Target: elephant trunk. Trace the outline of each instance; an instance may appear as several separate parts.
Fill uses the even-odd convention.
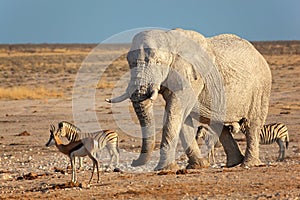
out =
[[[146,164],[149,159],[150,159],[152,151],[154,150],[155,142],[155,124],[153,112],[153,103],[150,99],[146,99],[146,100],[139,102],[132,102],[134,109],[139,120],[140,125],[142,130],[142,148],[138,159],[137,160],[133,160],[132,165],[133,166],[138,166]]]

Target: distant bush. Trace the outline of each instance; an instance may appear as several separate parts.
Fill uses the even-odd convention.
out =
[[[259,42],[252,42],[252,43],[257,49],[261,54],[266,55],[284,55],[289,54],[287,55],[296,54],[300,54],[300,41],[264,41],[266,42],[261,41]]]
[[[96,88],[99,89],[111,89],[115,87],[113,83],[111,82],[109,82],[99,81]]]

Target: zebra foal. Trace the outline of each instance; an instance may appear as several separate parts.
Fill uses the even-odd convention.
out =
[[[281,123],[271,123],[273,124],[264,125],[260,131],[259,133],[260,139],[260,144],[271,144],[275,142],[279,145],[279,154],[277,160],[278,161],[283,161],[285,156],[285,148],[288,149],[289,140],[289,136],[287,127],[285,124]],[[242,118],[239,123],[240,125],[240,129],[243,134],[246,134],[246,130],[247,124],[248,122],[246,118]]]
[[[209,160],[209,163],[212,158],[212,162],[213,166],[215,163],[214,148],[216,147],[220,147],[221,145],[218,134],[217,134],[210,129],[206,127],[202,126],[198,126],[198,128],[196,134],[196,140],[198,140],[198,138],[202,138],[204,140],[206,147],[207,145],[208,151],[208,162]]]
[[[86,132],[81,132],[79,128],[69,122],[65,121],[63,121],[58,124],[58,129],[56,133],[58,135],[62,137],[65,137],[71,142],[77,141],[83,138],[91,137],[92,138],[96,141],[98,142],[98,152],[96,153],[100,153],[103,148],[106,147],[109,153],[111,158],[110,161],[108,168],[112,169],[113,163],[115,164],[114,166],[116,169],[119,165],[119,142],[118,135],[115,131],[109,130],[103,130],[95,132],[90,133]],[[80,166],[82,166],[82,158],[80,161]]]

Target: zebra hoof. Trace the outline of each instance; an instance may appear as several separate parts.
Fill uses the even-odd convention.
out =
[[[122,172],[121,169],[116,167],[117,168],[114,168],[113,172]]]

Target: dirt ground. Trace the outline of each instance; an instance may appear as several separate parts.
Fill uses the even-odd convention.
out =
[[[124,80],[118,80],[128,71],[124,57],[129,45],[104,46],[97,50],[99,68],[108,66],[97,83],[95,107],[82,113],[84,120],[79,122],[86,125],[83,129],[90,126],[91,122],[89,118],[85,118],[85,113],[95,113],[102,128],[117,130],[120,135],[120,166],[121,172],[100,172],[100,182],[96,183],[95,176],[90,186],[87,185],[91,172],[92,162],[85,157],[84,164],[84,169],[77,173],[79,184],[75,186],[69,184],[71,175],[68,158],[62,154],[54,147],[44,147],[49,137],[49,126],[63,120],[74,122],[74,117],[72,107],[74,99],[72,95],[73,88],[79,69],[83,62],[88,63],[87,56],[93,57],[89,53],[96,45],[0,45],[0,88],[24,87],[31,89],[41,87],[64,94],[60,98],[46,97],[37,99],[21,98],[16,94],[16,98],[4,97],[0,100],[0,199],[150,199],[300,199],[300,140],[299,136],[300,118],[300,42],[286,42],[259,42],[253,43],[267,60],[272,71],[273,81],[269,112],[267,123],[276,122],[285,123],[289,129],[290,141],[284,162],[275,162],[278,152],[278,144],[260,145],[260,158],[265,165],[246,169],[239,166],[231,168],[223,167],[226,160],[222,147],[216,150],[217,164],[213,167],[194,170],[184,170],[186,159],[179,144],[177,162],[182,169],[178,171],[170,171],[154,172],[153,168],[158,160],[158,152],[160,131],[158,126],[157,143],[153,158],[146,167],[134,168],[129,165],[133,158],[137,158],[141,143],[137,122],[131,107],[128,103],[115,108],[105,102],[104,98],[109,98],[115,92],[115,88],[124,85]],[[246,144],[243,134],[236,134],[236,138],[243,152]],[[161,100],[156,103],[156,114],[161,120],[163,104]],[[104,152],[103,165],[108,159]],[[129,110],[129,115],[125,113],[121,119],[124,110]]]

